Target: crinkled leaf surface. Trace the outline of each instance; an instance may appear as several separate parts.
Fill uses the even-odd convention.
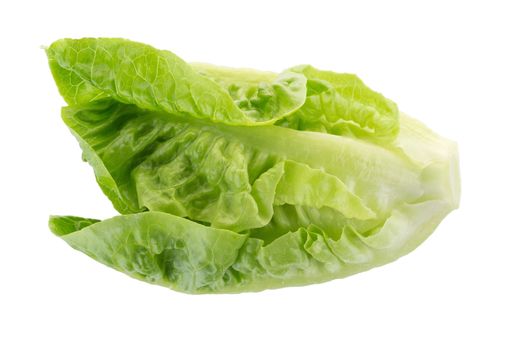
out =
[[[399,126],[397,106],[391,101],[369,88],[356,76],[352,74],[343,74],[318,70],[310,66],[300,66],[290,69],[290,72],[301,73],[307,78],[307,97],[303,106],[280,124],[302,130],[307,130],[368,139],[368,140],[391,141],[397,134]]]
[[[239,70],[223,67],[218,67],[206,64],[192,64],[192,67],[201,74],[216,82],[226,90],[237,106],[247,114],[256,118],[266,120],[277,121],[299,109],[306,102],[307,86],[307,79],[303,74],[290,71],[286,71],[278,75],[270,72],[259,72],[254,70],[244,69]]]
[[[394,103],[368,88],[354,75],[320,71],[308,66],[295,67],[279,74],[198,64],[189,65],[170,52],[122,39],[97,39],[59,40],[47,49],[51,70],[61,93],[69,106],[63,108],[62,118],[80,144],[84,159],[91,164],[100,187],[122,215],[102,221],[71,216],[50,218],[50,229],[75,248],[103,263],[136,278],[189,293],[251,291],[320,282],[345,276],[387,263],[409,252],[422,242],[459,202],[459,182],[455,144],[433,133],[417,121],[399,114]]]

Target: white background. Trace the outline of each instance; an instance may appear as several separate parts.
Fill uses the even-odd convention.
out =
[[[525,99],[524,10],[510,1],[434,1],[367,1],[360,4],[344,1],[249,1],[136,2],[77,1],[4,1],[0,6],[0,162],[1,235],[0,248],[0,349],[310,349],[525,349],[525,185]],[[41,45],[47,45],[60,37],[109,36],[125,37],[173,51],[186,60],[279,71],[295,64],[310,63],[320,68],[357,73],[370,86],[396,101],[402,110],[422,120],[433,129],[459,143],[463,192],[460,210],[451,213],[428,240],[414,252],[389,265],[359,275],[319,285],[248,294],[189,296],[137,281],[101,265],[73,249],[47,231],[48,214],[66,214],[103,218],[117,214],[97,186],[90,167],[80,161],[80,148],[60,120],[61,99],[52,80]]]

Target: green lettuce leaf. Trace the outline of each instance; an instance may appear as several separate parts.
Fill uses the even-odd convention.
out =
[[[418,169],[405,159],[374,145],[352,139],[341,139],[330,135],[320,138],[314,134],[273,126],[248,127],[244,128],[213,124],[201,120],[141,110],[134,106],[104,100],[84,106],[66,107],[63,111],[63,118],[83,147],[85,158],[92,164],[102,188],[120,212],[131,213],[146,210],[162,211],[210,223],[215,226],[239,231],[266,225],[273,215],[272,206],[286,203],[320,208],[324,206],[341,211],[349,218],[368,219],[387,213],[393,202],[409,201],[418,197],[422,191],[417,181]],[[381,180],[370,177],[359,179],[354,176],[369,170],[372,164]]]
[[[238,125],[267,124],[279,119],[297,109],[304,103],[306,92],[306,78],[300,74],[288,72],[278,77],[273,83],[261,87],[241,100],[233,102],[227,92],[214,82],[198,73],[176,55],[168,51],[158,50],[150,46],[122,39],[104,39],[86,38],[78,40],[65,39],[54,42],[47,50],[50,67],[60,92],[66,101],[73,105],[87,103],[102,99],[109,98],[128,104],[133,104],[146,110],[186,114],[194,118],[206,119],[227,124]]]
[[[307,78],[302,74],[290,71],[286,71],[278,75],[270,72],[263,72],[247,69],[240,70],[224,67],[219,67],[206,64],[192,64],[192,67],[198,72],[214,81],[226,90],[237,106],[247,114],[254,118],[266,120],[277,121],[299,109],[304,103],[306,99],[307,89]]]
[[[235,69],[204,64],[192,64],[193,68],[203,75],[215,81],[227,91],[238,106],[245,106],[258,105],[267,100],[267,96],[279,95],[273,91],[286,91],[293,87],[302,95],[287,93],[289,97],[297,96],[295,101],[290,101],[288,108],[279,110],[273,107],[276,123],[281,126],[301,130],[306,130],[367,139],[379,142],[391,141],[396,136],[399,129],[399,114],[396,104],[366,86],[356,75],[319,70],[307,65],[294,67],[278,75],[271,72],[266,72],[249,69]],[[280,81],[297,81],[287,86],[281,86]]]
[[[303,106],[280,124],[297,129],[322,132],[345,136],[351,136],[370,140],[391,141],[397,134],[399,125],[397,105],[369,88],[356,76],[352,74],[344,74],[327,71],[322,71],[306,65],[292,68],[290,71],[304,74],[307,79],[307,97]]]
[[[393,261],[417,247],[459,202],[459,182],[457,149],[454,143],[435,134],[419,122],[399,112],[395,104],[367,87],[354,75],[320,71],[308,66],[295,67],[280,74],[186,63],[172,53],[123,39],[60,39],[47,49],[50,67],[59,90],[68,104],[62,111],[63,120],[80,144],[84,160],[90,163],[102,190],[122,215],[102,221],[71,216],[50,217],[50,229],[74,248],[109,266],[136,278],[188,293],[242,292],[321,282],[342,277]]]
[[[50,228],[71,246],[104,264],[138,279],[188,293],[234,293],[317,283],[363,271],[396,259],[401,251],[406,252],[421,243],[448,211],[442,204],[428,202],[409,208],[405,208],[388,220],[378,234],[380,243],[364,238],[348,225],[343,228],[339,237],[331,237],[322,230],[312,225],[284,235],[267,244],[263,240],[227,230],[210,227],[173,215],[154,211],[120,216],[91,224],[75,231],[67,222],[71,218],[55,217],[50,218]],[[397,227],[406,223],[404,215],[417,215],[416,227]],[[90,219],[75,218],[81,226]],[[399,236],[399,228],[408,228],[404,235]],[[381,237],[392,238],[387,241]]]

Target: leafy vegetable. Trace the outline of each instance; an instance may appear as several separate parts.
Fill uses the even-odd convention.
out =
[[[71,216],[51,216],[50,229],[73,247],[103,263],[136,278],[188,293],[215,293],[251,291],[320,282],[346,276],[390,262],[412,250],[423,241],[459,202],[459,181],[456,144],[438,136],[417,121],[399,113],[395,104],[367,87],[354,75],[320,71],[308,66],[297,66],[279,74],[198,64],[189,65],[172,53],[122,39],[60,39],[47,49],[50,67],[60,92],[69,105],[63,108],[62,118],[80,144],[84,158],[93,166],[99,186],[122,215],[102,221]]]

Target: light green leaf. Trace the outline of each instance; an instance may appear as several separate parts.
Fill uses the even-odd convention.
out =
[[[307,100],[301,108],[280,123],[281,125],[301,130],[307,130],[379,141],[391,141],[397,134],[399,127],[399,115],[397,107],[394,103],[366,86],[358,77],[352,74],[344,74],[318,70],[310,66],[300,66],[290,69],[291,72],[302,73],[307,79]]]
[[[348,139],[343,142],[353,144],[342,148],[339,138],[328,135],[320,139],[311,134],[272,126],[248,128],[243,132],[238,127],[218,126],[194,119],[144,111],[132,106],[113,102],[102,101],[84,106],[64,108],[63,119],[84,146],[85,157],[93,166],[103,189],[119,211],[127,213],[149,210],[162,211],[237,231],[260,227],[269,223],[273,215],[273,207],[288,204],[319,209],[325,207],[337,210],[347,218],[367,220],[383,214],[381,203],[389,206],[392,200],[401,201],[419,197],[421,189],[413,185],[417,180],[418,173],[403,159],[384,151],[379,147]],[[369,171],[372,165],[383,169],[381,184],[369,176],[361,179],[353,176]],[[306,151],[305,145],[319,150],[319,154]],[[360,148],[366,149],[366,158],[359,159]],[[372,186],[379,187],[377,192],[369,192]],[[387,199],[381,192],[391,191]],[[387,175],[395,167],[398,173]],[[355,174],[347,171],[356,168]],[[373,204],[379,211],[370,209]]]
[[[226,90],[234,101],[237,106],[253,119],[260,120],[277,121],[299,109],[304,103],[306,99],[306,77],[302,74],[289,71],[277,75],[269,72],[261,72],[245,69],[235,69],[204,64],[192,64],[192,67],[200,73],[216,82]]]
[[[151,283],[163,285],[186,292],[194,292],[215,284],[219,284],[226,271],[235,261],[238,251],[245,241],[246,237],[230,231],[211,228],[168,214],[156,212],[145,213],[120,216],[87,226],[78,231],[62,234],[66,230],[60,226],[64,220],[55,217],[50,219],[50,228],[70,245],[102,263],[134,277]]]
[[[227,230],[208,227],[174,215],[158,212],[147,212],[120,216],[99,222],[75,217],[50,217],[50,228],[72,247],[83,252],[99,262],[138,279],[186,293],[233,293],[323,282],[330,279],[343,277],[384,264],[397,258],[405,246],[412,247],[416,245],[430,233],[433,227],[427,227],[416,236],[403,238],[398,244],[390,245],[388,250],[370,244],[349,227],[345,227],[339,239],[330,237],[322,230],[314,226],[285,234],[265,246],[262,240]],[[443,217],[435,216],[435,221]],[[74,232],[73,227],[80,228]]]
[[[133,104],[145,110],[187,114],[191,117],[234,125],[269,124],[294,111],[304,103],[306,92],[306,80],[303,75],[291,72],[279,76],[273,83],[259,86],[255,91],[243,91],[243,96],[236,100],[238,107],[224,89],[214,82],[198,73],[189,65],[177,56],[169,51],[158,50],[148,45],[122,39],[86,38],[77,40],[67,39],[56,41],[46,50],[49,60],[50,67],[60,92],[67,102],[74,105],[87,103],[102,99],[110,98],[128,104]]]

